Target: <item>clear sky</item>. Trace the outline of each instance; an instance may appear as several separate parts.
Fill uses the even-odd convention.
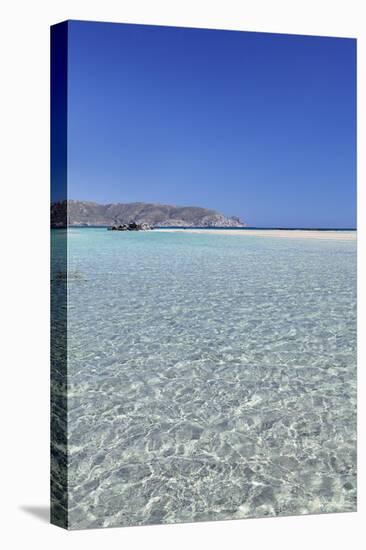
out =
[[[356,193],[356,40],[316,37],[71,21],[69,25],[68,168],[69,198],[105,203],[142,201],[213,208],[227,215],[238,215],[251,226],[314,227],[355,227]]]

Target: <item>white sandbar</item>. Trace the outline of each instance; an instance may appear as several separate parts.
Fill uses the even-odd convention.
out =
[[[311,239],[334,240],[356,240],[357,236],[356,231],[340,231],[298,230],[285,230],[247,229],[199,229],[189,228],[185,229],[181,228],[163,228],[159,229],[154,229],[154,232],[173,232],[186,233],[232,235],[241,236],[252,236],[271,237]]]

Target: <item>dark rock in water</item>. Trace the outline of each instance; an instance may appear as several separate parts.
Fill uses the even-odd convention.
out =
[[[110,227],[108,227],[108,230],[117,231],[141,231],[152,230],[153,228],[149,225],[147,223],[143,223],[139,224],[133,221],[128,224],[118,225],[114,225]]]
[[[152,230],[153,228],[153,227],[146,223],[144,223],[140,224],[141,231],[142,230]]]

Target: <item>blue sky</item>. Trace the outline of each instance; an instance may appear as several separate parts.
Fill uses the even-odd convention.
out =
[[[71,21],[69,25],[68,166],[68,198],[105,203],[142,201],[213,208],[227,215],[238,215],[251,226],[354,227],[356,203],[356,40],[314,37]]]

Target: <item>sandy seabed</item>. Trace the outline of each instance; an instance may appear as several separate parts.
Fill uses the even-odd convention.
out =
[[[300,230],[287,230],[243,229],[193,229],[168,228],[166,229],[154,229],[154,231],[165,232],[180,232],[187,233],[232,235],[243,236],[279,237],[284,238],[295,238],[331,240],[356,240],[357,236],[356,231],[340,231]]]
[[[113,233],[103,228],[72,229],[73,238],[68,241],[67,274],[63,255],[65,232],[54,231],[53,286],[54,327],[63,326],[65,292],[68,296],[67,343],[56,341],[56,372],[53,378],[53,395],[65,397],[60,361],[67,355],[68,461],[67,478],[59,465],[64,458],[63,447],[52,446],[53,519],[62,521],[64,501],[60,487],[67,485],[68,528],[75,529],[355,511],[357,503],[356,408],[356,240],[338,239],[355,232],[241,229],[221,230],[178,230],[166,234],[154,231]],[[301,235],[292,239],[250,237],[250,235]],[[334,240],[301,239],[305,235],[335,236]],[[53,417],[56,428],[63,425],[60,406]]]

